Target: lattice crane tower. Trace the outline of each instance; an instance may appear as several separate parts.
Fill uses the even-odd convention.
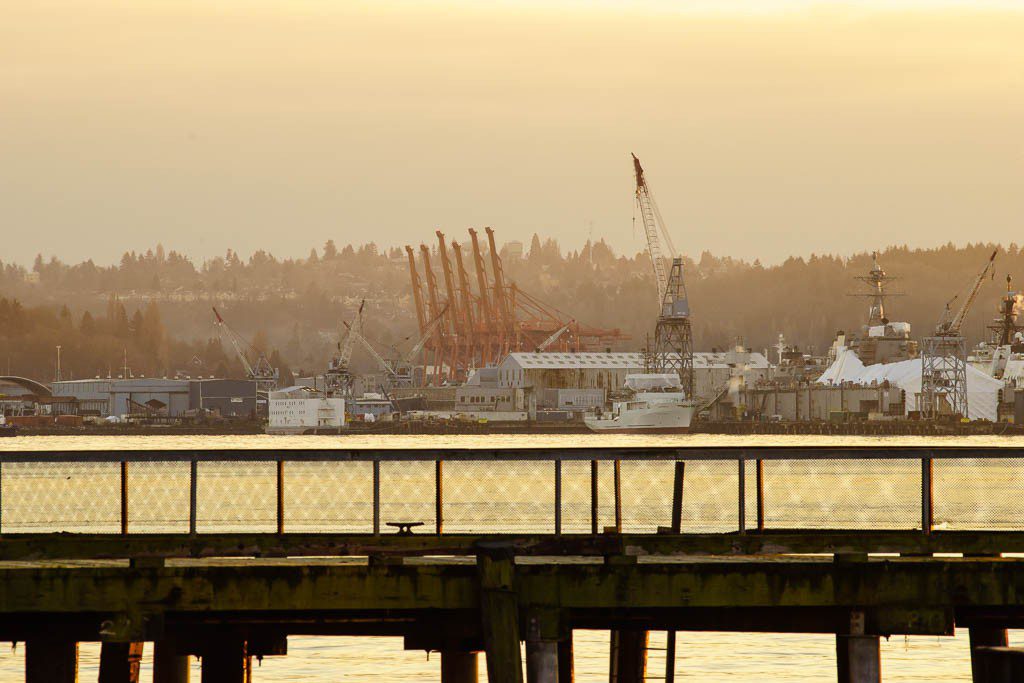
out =
[[[682,259],[678,256],[648,183],[639,159],[632,154],[636,181],[636,201],[640,209],[658,290],[659,315],[657,320],[652,358],[655,372],[677,372],[687,397],[692,398],[694,386],[693,361],[693,347],[690,311],[684,277]],[[663,236],[668,256],[672,258],[671,268],[667,274],[661,240]]]

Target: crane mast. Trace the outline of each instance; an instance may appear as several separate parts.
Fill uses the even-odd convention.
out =
[[[963,324],[986,277],[993,268],[997,250],[993,252],[973,283],[956,314],[951,312],[951,305],[956,300],[956,296],[947,304],[933,335],[924,339],[922,357],[921,393],[919,407],[922,418],[935,419],[944,415],[968,419],[967,372],[967,355],[966,340],[961,333]]]
[[[361,336],[362,320],[362,314],[366,300],[362,300],[352,324],[348,325],[343,322],[343,328],[340,335],[337,352],[330,362],[325,377],[327,392],[333,396],[346,397],[351,394],[353,378],[350,365],[355,342]]]
[[[214,306],[212,309],[215,316],[215,327],[222,344],[226,337],[236,354],[246,373],[247,378],[256,381],[258,389],[269,391],[277,388],[279,377],[279,371],[272,367],[264,352],[245,339],[228,325]],[[256,358],[255,363],[251,362],[249,358],[250,353]]]
[[[693,345],[689,303],[684,279],[682,259],[676,256],[676,251],[645,177],[644,171],[638,159],[634,153],[632,157],[636,182],[636,201],[640,208],[657,285],[659,313],[655,329],[654,350],[647,355],[651,360],[650,372],[675,372],[679,377],[684,392],[691,400],[694,396]],[[663,236],[671,259],[671,268],[667,273],[661,245]]]

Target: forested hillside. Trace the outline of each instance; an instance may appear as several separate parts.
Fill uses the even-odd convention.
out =
[[[380,249],[372,243],[338,248],[330,241],[304,259],[279,259],[261,250],[244,258],[235,252],[199,263],[159,246],[144,253],[125,253],[116,266],[98,266],[91,261],[69,264],[39,256],[33,265],[0,264],[0,368],[47,381],[53,377],[56,345],[62,345],[64,377],[118,374],[126,356],[134,374],[239,374],[241,365],[215,339],[211,306],[217,306],[233,327],[273,354],[278,365],[304,372],[321,370],[337,340],[340,321],[350,318],[361,300],[367,299],[366,332],[386,352],[389,346],[406,350],[417,336],[405,252],[398,248]],[[705,253],[687,261],[686,268],[697,348],[724,347],[740,339],[755,350],[771,346],[782,332],[788,341],[824,351],[838,330],[858,331],[865,319],[866,301],[849,295],[864,289],[854,278],[870,269],[869,252],[846,257],[817,255],[768,266]],[[650,264],[645,254],[617,255],[602,241],[567,250],[535,235],[522,258],[513,258],[503,249],[506,276],[532,295],[588,325],[620,328],[633,337],[625,346],[638,349],[653,326],[657,309]],[[947,301],[964,289],[995,247],[981,243],[921,250],[895,246],[882,249],[879,258],[889,274],[900,278],[891,289],[905,294],[890,301],[889,317],[910,322],[919,337],[934,325]],[[1004,287],[1005,274],[1024,276],[1024,253],[1015,244],[999,248],[994,282],[986,283],[965,327],[972,343],[980,340]],[[370,368],[369,357],[357,357],[356,362]]]

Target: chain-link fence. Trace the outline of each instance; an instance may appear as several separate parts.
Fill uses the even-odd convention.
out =
[[[357,534],[389,532],[389,525],[414,524],[417,533],[514,534],[665,533],[714,533],[762,530],[1018,529],[1024,519],[1024,460],[1008,450],[977,457],[862,456],[856,451],[816,459],[810,450],[786,458],[770,453],[760,460],[746,452],[701,453],[690,458],[685,450],[639,454],[625,451],[620,456],[605,450],[590,460],[579,451],[553,450],[525,457],[514,451],[487,455],[403,452],[323,452],[294,458],[289,452],[259,456],[151,454],[119,460],[117,454],[76,459],[72,452],[55,459],[0,457],[0,530],[4,533],[75,532],[87,533],[178,533],[285,532]]]

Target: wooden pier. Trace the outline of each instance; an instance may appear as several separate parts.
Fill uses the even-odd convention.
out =
[[[26,642],[26,682],[76,682],[78,642],[102,641],[99,681],[137,681],[142,648],[154,647],[154,681],[187,682],[189,657],[201,657],[203,682],[253,681],[252,658],[286,655],[289,635],[383,635],[403,637],[406,649],[440,652],[442,682],[561,683],[573,680],[571,633],[578,628],[610,630],[609,681],[675,680],[675,632],[697,631],[830,633],[836,636],[836,676],[841,683],[884,681],[878,638],[893,635],[948,635],[969,628],[974,681],[1018,681],[1024,654],[1007,643],[1006,629],[1024,627],[1024,561],[1000,555],[1024,552],[1024,499],[1012,495],[1024,460],[1015,449],[767,449],[444,450],[440,451],[249,451],[9,452],[0,455],[0,640]],[[666,671],[648,671],[648,635],[652,630],[669,632]],[[528,480],[522,495],[507,481],[500,496],[483,478],[494,472]],[[321,496],[337,497],[347,513],[297,507]],[[872,507],[889,500],[890,510],[844,510],[858,496]],[[110,501],[75,499],[103,490],[115,493]],[[426,522],[408,534],[387,523]],[[426,519],[394,518],[398,512],[427,512]],[[160,495],[177,502],[160,515]],[[800,513],[800,525],[773,525]],[[915,524],[906,523],[910,499]],[[486,651],[486,673],[477,658]]]

